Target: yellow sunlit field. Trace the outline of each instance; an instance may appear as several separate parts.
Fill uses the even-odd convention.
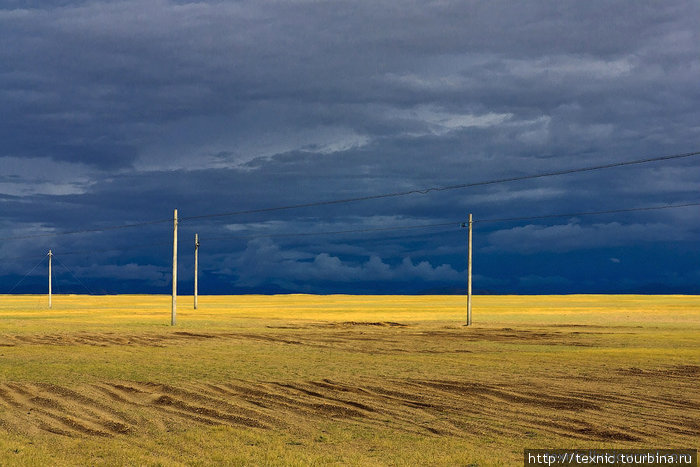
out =
[[[194,311],[191,297],[178,297],[177,326],[170,326],[170,296],[53,296],[53,308],[48,310],[45,295],[0,296],[0,465],[309,465],[522,465],[523,448],[700,448],[700,296],[475,296],[472,326],[466,327],[464,296],[203,296]]]

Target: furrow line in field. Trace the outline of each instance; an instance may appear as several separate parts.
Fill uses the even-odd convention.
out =
[[[351,382],[326,379],[314,381],[257,381],[234,380],[212,383],[201,382],[178,385],[154,382],[101,382],[70,388],[48,383],[0,382],[0,429],[12,428],[27,433],[42,431],[69,436],[112,436],[142,431],[149,426],[161,429],[191,424],[224,425],[262,429],[296,426],[301,429],[330,419],[363,426],[391,427],[404,432],[458,437],[475,435],[523,437],[530,433],[543,433],[553,436],[604,442],[638,442],[660,438],[681,442],[699,431],[695,416],[698,412],[692,402],[667,406],[659,395],[645,405],[643,400],[633,396],[613,393],[591,394],[585,391],[554,386],[547,392],[538,386],[527,384],[488,384],[464,380],[378,379],[361,379]]]

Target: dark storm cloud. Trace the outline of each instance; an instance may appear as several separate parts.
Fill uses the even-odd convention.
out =
[[[36,1],[3,3],[0,9],[0,187],[4,235],[17,236],[167,218],[177,206],[182,216],[266,207],[470,182],[694,150],[699,137],[700,7],[696,2],[356,2],[241,2]],[[696,201],[700,169],[696,158],[671,163],[368,202],[182,223],[183,234],[221,235],[335,230],[463,221],[468,211],[483,219]],[[218,291],[255,289],[321,291],[415,291],[417,283],[456,288],[463,265],[463,232],[404,237],[372,235],[364,241],[352,235],[293,240],[223,241],[211,253],[208,272]],[[556,252],[564,263],[577,252],[632,247],[642,257],[649,245],[677,244],[666,265],[690,251],[698,232],[696,211],[684,211],[505,225],[480,225],[476,247],[483,256],[481,282],[488,287],[522,292],[584,283],[569,272],[560,276],[529,262],[529,254]],[[2,255],[15,256],[53,246],[64,251],[136,246],[144,239],[168,242],[167,223],[147,228],[36,240],[20,240],[1,246]],[[162,288],[168,254],[157,249],[75,259],[79,273],[119,281],[132,276]],[[606,250],[605,263],[631,278],[627,290],[641,285],[626,262]],[[677,287],[690,282],[698,271],[685,266],[664,281]],[[523,269],[498,270],[499,253]],[[26,264],[5,264],[4,274],[23,274]],[[591,282],[588,291],[614,285]],[[581,270],[592,271],[600,267],[591,260]]]

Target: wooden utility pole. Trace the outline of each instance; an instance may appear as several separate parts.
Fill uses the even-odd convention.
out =
[[[194,260],[194,309],[196,310],[198,306],[198,251],[199,247],[198,234],[195,234],[194,247],[195,245]]]
[[[472,226],[473,222],[472,218],[472,214],[470,212],[468,219],[468,273],[467,296],[467,321],[466,325],[468,326],[472,324]]]
[[[48,306],[51,310],[52,306],[52,259],[53,253],[52,255],[52,250],[49,250],[48,255],[49,259],[48,264]]]
[[[178,222],[177,213],[177,209],[174,210],[173,227],[173,260],[172,283],[172,300],[171,323],[173,327],[176,323],[176,311],[177,289],[177,245],[178,237],[177,230]]]

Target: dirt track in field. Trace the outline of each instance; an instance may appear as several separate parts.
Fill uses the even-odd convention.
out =
[[[268,326],[269,332],[248,332],[244,331],[230,332],[203,332],[175,331],[168,333],[142,333],[138,334],[81,332],[56,334],[20,335],[0,335],[0,347],[11,347],[25,345],[57,345],[121,346],[125,345],[162,347],[191,341],[217,339],[228,340],[247,340],[319,347],[339,348],[351,350],[375,352],[379,350],[402,351],[396,344],[408,342],[422,344],[429,348],[431,342],[440,346],[478,341],[585,346],[590,345],[582,341],[580,337],[591,337],[605,332],[598,330],[553,330],[544,328],[532,329],[495,328],[471,329],[467,332],[460,326],[447,326],[441,329],[415,329],[412,325],[393,322],[342,322],[338,323],[322,323],[299,326],[288,325]],[[625,330],[627,334],[634,330]],[[364,345],[358,346],[358,341]]]
[[[153,428],[167,430],[179,426],[195,424],[244,426],[262,429],[309,426],[329,418],[370,425],[379,425],[408,432],[456,436],[482,435],[505,436],[521,436],[538,431],[583,440],[612,441],[653,441],[658,431],[677,434],[680,440],[699,433],[700,400],[649,398],[640,400],[632,396],[613,392],[597,393],[552,388],[492,385],[455,380],[369,380],[353,383],[326,380],[290,382],[258,382],[237,380],[220,383],[205,383],[176,386],[147,382],[105,382],[72,388],[36,383],[0,383],[0,424],[6,429],[31,435],[36,429],[67,436],[117,436]]]
[[[455,375],[448,379],[402,379],[370,378],[268,381],[241,380],[189,382],[171,386],[157,382],[107,381],[70,387],[34,382],[0,382],[0,428],[28,436],[42,431],[70,437],[110,437],[137,434],[152,430],[172,430],[196,424],[237,426],[263,430],[313,427],[329,419],[426,435],[455,436],[527,437],[539,433],[579,440],[654,443],[662,433],[664,438],[681,446],[700,434],[700,396],[694,389],[700,375],[700,365],[685,365],[651,369],[613,368],[595,379],[548,375],[535,382],[496,383],[476,380],[472,375]],[[0,336],[0,346],[166,346],[205,340],[251,340],[272,346],[299,345],[375,354],[446,353],[469,353],[469,342],[482,341],[547,345],[590,346],[604,330],[593,327],[541,327],[534,329],[489,328],[464,330],[457,326],[429,329],[393,322],[364,323],[346,322],[269,327],[264,330],[215,333],[176,331],[160,334],[72,333],[48,335]],[[635,333],[633,327],[616,332]]]

